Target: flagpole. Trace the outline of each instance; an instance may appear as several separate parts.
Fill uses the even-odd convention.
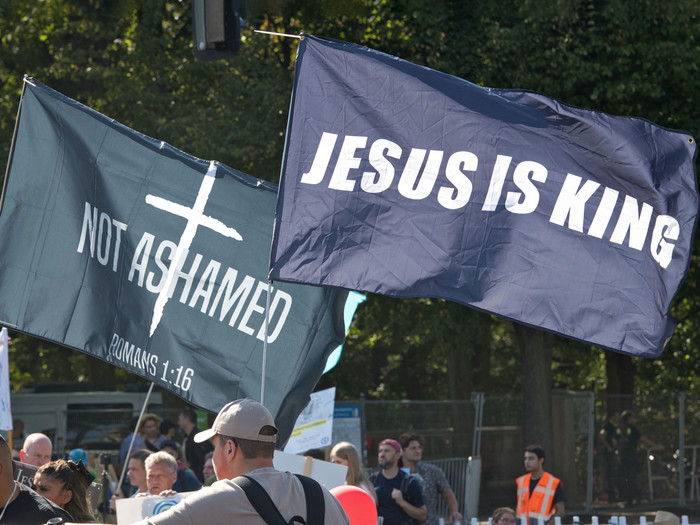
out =
[[[268,342],[269,318],[271,287],[272,281],[268,279],[268,284],[266,304],[265,315],[264,343],[263,348],[262,365],[261,386],[260,403],[264,406],[265,387],[266,379],[267,348]]]
[[[117,493],[120,493],[123,480],[128,469],[125,467],[129,465],[128,464],[137,432],[149,401],[152,391],[154,387],[154,382],[151,382],[149,389],[143,403],[139,417],[136,423],[132,434],[132,438],[124,461],[125,464],[122,467],[119,481],[117,487]]]
[[[270,301],[272,280],[269,279],[269,274],[270,268],[268,268],[268,289],[265,314],[265,332],[263,350],[261,389],[261,398],[260,402],[264,405],[265,386],[266,378],[267,348],[268,341],[269,319]],[[304,35],[295,35],[259,30],[254,30],[254,32],[264,34],[285,37],[294,38],[302,40]],[[284,160],[287,154],[287,143],[288,133],[285,137],[285,142],[280,174],[280,187],[284,170]],[[290,110],[288,115],[287,132],[290,129],[291,109],[293,105],[293,93],[290,102]],[[273,222],[273,233],[271,241],[270,252],[272,254],[274,239],[274,232],[275,226]],[[275,216],[275,223],[277,218]]]
[[[256,33],[265,34],[269,35],[287,37],[291,38],[302,39],[302,35],[295,35],[282,33],[267,31],[261,30],[257,30],[257,29],[253,31]]]
[[[5,174],[3,185],[2,194],[0,197],[0,211],[2,210],[5,196],[5,189],[7,185],[15,147],[17,134],[20,118],[21,109],[26,87],[29,82],[28,79],[29,78],[26,74],[23,79],[22,89],[20,97],[14,129]]]

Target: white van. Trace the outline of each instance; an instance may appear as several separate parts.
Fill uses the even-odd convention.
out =
[[[13,420],[21,420],[24,426],[23,433],[25,437],[34,432],[41,432],[52,438],[54,449],[54,454],[61,455],[74,448],[82,448],[86,450],[117,451],[122,441],[131,431],[129,427],[131,418],[138,416],[147,395],[145,392],[96,392],[52,392],[48,393],[22,392],[11,395],[11,409]],[[147,412],[158,411],[162,408],[162,393],[151,393]]]

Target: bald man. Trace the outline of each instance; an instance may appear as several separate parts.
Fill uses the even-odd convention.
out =
[[[72,517],[65,511],[28,487],[15,481],[13,475],[13,468],[10,448],[4,439],[0,434],[0,504],[3,508],[0,512],[0,522],[9,525],[43,525],[50,519],[58,517],[67,522],[73,521]]]
[[[25,439],[22,450],[20,452],[20,460],[25,463],[39,467],[51,461],[52,451],[52,443],[48,436],[41,433],[32,433]]]

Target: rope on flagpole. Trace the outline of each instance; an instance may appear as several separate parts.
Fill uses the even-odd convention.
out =
[[[132,437],[126,456],[125,455],[124,465],[122,465],[122,470],[119,481],[117,487],[117,493],[121,493],[121,487],[126,473],[128,469],[127,468],[134,442],[146,408],[148,404],[152,391],[154,387],[154,382],[151,382],[149,389],[143,403],[139,417],[133,430]]]
[[[303,35],[295,35],[282,33],[267,31],[261,30],[257,30],[257,29],[253,32],[264,34],[278,36],[293,38],[299,39],[303,39]]]

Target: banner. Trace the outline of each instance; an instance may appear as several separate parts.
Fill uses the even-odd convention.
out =
[[[266,277],[277,188],[218,163],[198,160],[160,141],[146,137],[30,79],[26,83],[0,218],[0,324],[82,351],[137,374],[177,394],[193,405],[214,412],[231,400],[247,396],[259,400],[268,283]],[[265,402],[286,438],[307,402],[331,351],[344,341],[343,310],[347,293],[336,290],[274,283],[271,291]]]
[[[309,450],[329,447],[332,443],[333,419],[336,388],[332,387],[311,394],[309,403],[298,417],[290,437],[284,448],[284,452],[292,454],[302,454]]]
[[[430,297],[447,299],[618,352],[648,357],[658,356],[674,330],[669,306],[688,269],[698,206],[694,169],[695,139],[686,133],[665,129],[638,118],[617,117],[572,107],[535,93],[487,88],[353,44],[304,35],[300,42],[269,274],[273,280],[341,287],[399,297]]]
[[[347,298],[344,309],[344,322],[346,333],[348,333],[357,307],[366,300],[367,297],[357,292],[350,291]],[[325,366],[323,372],[325,374],[337,365],[341,356],[343,347],[341,345],[332,351],[328,358]]]
[[[9,340],[7,328],[0,329],[0,430],[13,430],[13,426],[11,406],[10,391],[9,360]]]

